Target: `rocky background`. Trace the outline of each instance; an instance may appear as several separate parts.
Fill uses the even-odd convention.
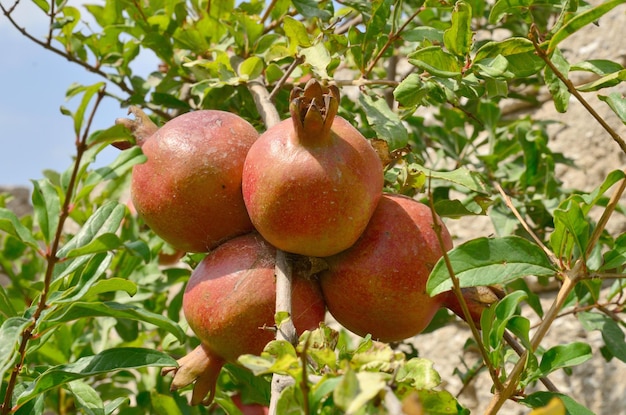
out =
[[[512,117],[532,113],[535,118],[559,121],[551,127],[551,147],[574,161],[575,168],[562,169],[559,173],[565,187],[590,190],[599,185],[610,171],[625,168],[626,156],[612,139],[582,106],[572,98],[568,112],[564,114],[557,113],[549,98],[538,108],[515,108],[515,102],[507,110]],[[559,319],[552,328],[543,344],[547,348],[563,342],[580,341],[588,342],[594,349],[593,359],[574,369],[570,377],[562,371],[554,373],[550,378],[560,391],[573,397],[598,415],[615,415],[626,414],[626,363],[616,360],[605,362],[598,349],[604,344],[600,332],[585,332],[574,317]],[[470,367],[481,358],[476,350],[463,348],[466,341],[471,335],[464,323],[458,322],[430,334],[423,334],[416,337],[414,342],[421,356],[432,360],[444,381],[443,387],[454,394],[458,394],[458,400],[475,414],[483,413],[492,397],[490,390],[491,381],[484,370],[464,390],[459,378],[454,372],[455,368]],[[586,59],[603,59],[620,60],[622,64],[626,63],[626,15],[623,7],[619,7],[600,19],[597,26],[592,25],[568,38],[563,45],[565,55],[571,63]],[[493,234],[493,229],[488,218],[467,218],[448,222],[449,227],[458,244],[467,239]],[[14,196],[8,206],[20,215],[31,212],[29,188],[0,187],[0,192],[10,192]],[[626,127],[605,104],[597,99],[594,93],[589,93],[584,96],[607,122],[620,133],[621,137],[626,137]],[[509,401],[499,413],[507,415],[520,415],[529,413],[529,409]],[[614,234],[626,232],[626,221],[623,216],[615,215],[607,228]],[[544,309],[548,307],[553,297],[554,292],[544,292]],[[588,75],[583,75],[574,82],[589,82]],[[622,83],[620,92],[626,93],[626,87]],[[4,280],[0,274],[0,284]]]

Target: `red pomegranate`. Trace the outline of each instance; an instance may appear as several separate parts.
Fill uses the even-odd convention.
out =
[[[353,247],[336,255],[326,258],[329,268],[321,274],[320,281],[328,310],[339,323],[347,329],[361,336],[371,334],[373,338],[385,342],[397,341],[409,338],[421,332],[430,322],[433,316],[442,304],[443,296],[429,297],[425,288],[430,271],[442,255],[437,235],[433,227],[433,217],[429,207],[413,199],[404,196],[384,194],[364,233]],[[452,248],[451,238],[443,223],[439,222],[446,251]]]
[[[199,404],[208,393],[205,403],[212,401],[216,379],[224,362],[234,362],[242,354],[260,354],[267,343],[275,338],[274,323],[276,285],[274,271],[276,250],[259,235],[254,232],[230,240],[220,245],[203,259],[193,272],[186,287],[183,299],[183,310],[190,327],[202,342],[200,347],[179,361],[179,368],[172,385],[174,390],[187,385],[197,379],[191,404]],[[316,328],[324,321],[325,307],[318,281],[294,273],[292,280],[292,318],[298,332]]]
[[[133,203],[138,213],[153,231],[177,249],[192,252],[206,252],[229,238],[249,232],[253,229],[243,201],[241,190],[241,177],[244,161],[249,148],[258,137],[258,133],[252,125],[235,114],[214,110],[200,110],[181,115],[169,121],[143,142],[142,149],[147,159],[145,163],[134,166],[132,174],[131,193]]]
[[[368,141],[343,118],[336,116],[339,103],[339,91],[334,85],[325,90],[316,80],[310,80],[303,90],[295,89],[292,93],[290,108],[291,117],[268,129],[251,147],[244,164],[242,188],[246,207],[254,226],[266,240],[281,250],[302,255],[323,257],[337,253],[351,246],[363,232],[382,194],[383,178],[381,161]]]

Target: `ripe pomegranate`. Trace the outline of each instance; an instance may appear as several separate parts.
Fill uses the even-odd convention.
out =
[[[229,238],[254,230],[244,205],[241,189],[241,174],[248,149],[258,137],[258,133],[252,125],[235,114],[214,110],[200,110],[181,115],[171,120],[142,142],[142,150],[147,158],[146,162],[133,167],[131,189],[132,201],[138,213],[155,233],[179,250],[193,252],[206,252]]]
[[[192,404],[199,404],[208,393],[209,397],[203,402],[209,403],[213,398],[217,377],[224,362],[234,362],[242,354],[260,354],[267,343],[275,338],[274,323],[276,288],[274,272],[276,249],[254,232],[228,240],[208,254],[193,271],[185,290],[183,301],[183,310],[190,327],[201,341],[201,346],[179,361],[179,368],[172,384],[173,390],[185,386],[197,379],[192,398]],[[292,280],[292,316],[297,332],[316,328],[324,321],[325,307],[318,281],[294,273]]]
[[[371,334],[373,338],[384,342],[399,341],[420,333],[430,322],[433,316],[442,304],[443,296],[430,297],[426,292],[425,288],[429,273],[442,254],[436,232],[433,226],[433,217],[429,207],[413,199],[404,196],[384,194],[365,231],[353,247],[336,255],[326,258],[329,268],[321,273],[320,280],[328,310],[339,323],[347,329],[361,336]],[[449,233],[443,224],[438,220],[446,251],[452,248],[452,242]]]
[[[323,257],[337,253],[351,246],[363,232],[381,196],[383,183],[382,163],[368,141],[343,118],[336,116],[339,104],[339,91],[334,85],[325,90],[316,80],[310,80],[303,90],[296,89],[292,92],[290,108],[291,117],[269,128],[251,147],[244,164],[242,189],[247,210],[256,229],[270,243],[284,251],[314,257]]]

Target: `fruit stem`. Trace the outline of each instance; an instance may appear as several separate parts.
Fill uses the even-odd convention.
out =
[[[115,125],[122,125],[129,129],[135,140],[137,145],[141,147],[147,138],[154,134],[158,130],[158,126],[154,123],[142,109],[136,106],[130,106],[128,113],[134,115],[136,119],[122,118],[115,119]],[[112,145],[122,150],[129,148],[133,145],[128,142],[117,142]]]
[[[226,363],[223,359],[217,356],[205,346],[201,344],[192,351],[177,361],[179,367],[168,367],[162,369],[161,374],[163,376],[173,372],[174,376],[170,389],[171,391],[175,391],[191,384],[195,382],[190,403],[192,405],[197,405],[201,403],[207,406],[211,404],[215,396],[217,380],[222,367]]]
[[[331,138],[331,130],[335,116],[337,115],[340,97],[338,88],[334,85],[324,87],[315,79],[310,79],[303,89],[299,88],[294,88],[291,93],[290,98],[290,112],[294,127],[294,134],[293,139],[304,146],[316,146],[325,145]]]

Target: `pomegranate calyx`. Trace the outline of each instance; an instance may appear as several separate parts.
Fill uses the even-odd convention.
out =
[[[304,89],[298,88],[294,88],[291,93],[290,100],[290,112],[294,125],[294,129],[296,138],[300,143],[312,145],[323,143],[328,140],[334,119],[337,114],[340,98],[338,89],[334,84],[327,87],[322,86],[317,80],[312,79],[305,85]]]
[[[134,115],[135,119],[123,118],[119,118],[115,120],[115,125],[122,125],[129,129],[135,140],[137,145],[141,147],[147,138],[154,134],[158,130],[158,126],[154,123],[142,109],[136,106],[130,106],[128,113]],[[133,145],[126,141],[112,143],[117,148],[123,150],[131,147]]]
[[[201,344],[192,351],[177,361],[178,367],[173,368],[171,367],[163,368],[160,375],[164,376],[173,371],[174,377],[170,387],[170,391],[176,391],[195,382],[192,393],[191,401],[191,405],[197,405],[201,403],[204,405],[210,405],[214,398],[218,376],[225,362],[222,358],[218,357],[205,346]]]

